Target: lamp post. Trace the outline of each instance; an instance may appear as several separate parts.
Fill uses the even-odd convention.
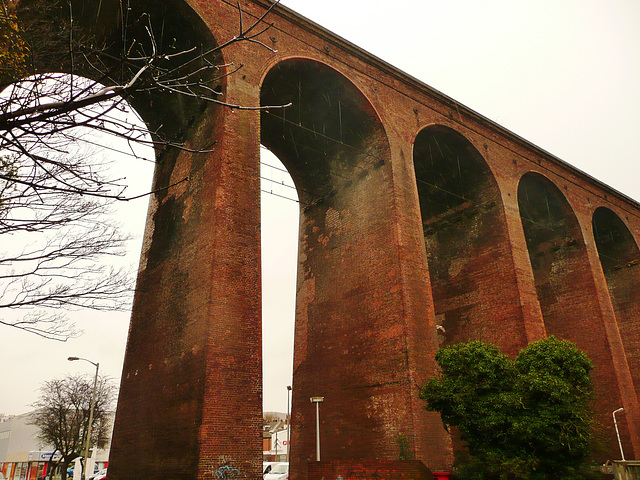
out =
[[[83,477],[87,477],[86,467],[88,459],[88,453],[90,440],[91,436],[93,417],[95,402],[96,391],[97,387],[99,364],[87,359],[78,357],[68,357],[68,361],[82,360],[90,363],[96,367],[96,371],[94,381],[92,396],[91,400],[89,421],[87,435],[85,445],[84,459],[83,466]]]
[[[617,438],[622,459],[622,461],[625,461],[625,459],[621,442],[617,423],[616,418],[616,413],[617,413],[624,410],[625,409],[621,407],[613,411],[612,414],[614,423],[615,431],[616,429]]]
[[[319,403],[323,402],[324,397],[311,397],[310,400],[311,402],[316,404],[316,460],[320,462],[320,434],[319,427],[320,429],[319,410]]]
[[[292,390],[292,386],[287,386],[287,418],[286,416],[287,422],[287,444],[286,459],[287,463],[289,462],[290,446],[290,431],[291,427],[290,410],[290,395]]]

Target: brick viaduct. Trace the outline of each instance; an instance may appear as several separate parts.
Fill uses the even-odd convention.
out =
[[[438,346],[475,338],[494,343],[512,357],[526,344],[551,334],[573,341],[595,362],[596,416],[602,427],[602,460],[619,456],[610,412],[622,406],[621,435],[627,456],[640,456],[640,324],[639,271],[640,205],[487,119],[286,8],[278,6],[268,15],[273,26],[259,38],[277,53],[255,43],[238,43],[223,51],[221,61],[245,67],[220,81],[224,101],[245,106],[293,104],[287,109],[242,110],[183,103],[168,95],[153,102],[134,98],[132,102],[151,126],[164,123],[196,150],[160,153],[154,183],[161,188],[188,176],[190,180],[153,196],[149,213],[116,418],[109,475],[113,480],[147,478],[210,479],[220,466],[231,465],[250,477],[258,477],[261,460],[261,312],[259,151],[261,143],[278,156],[294,178],[301,203],[293,388],[292,477],[304,479],[307,460],[315,458],[315,415],[309,396],[324,395],[322,410],[323,460],[397,459],[399,435],[405,434],[416,457],[434,469],[451,466],[452,446],[438,416],[425,411],[416,393],[435,372],[434,353]],[[238,4],[225,0],[177,0],[144,4],[170,33],[195,44],[219,43],[238,34]],[[241,0],[245,23],[260,17],[270,4],[264,0]]]

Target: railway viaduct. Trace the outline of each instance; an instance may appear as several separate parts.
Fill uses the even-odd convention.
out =
[[[315,410],[308,397],[322,395],[323,460],[397,459],[397,436],[405,435],[416,458],[432,468],[447,468],[452,462],[452,443],[437,414],[425,412],[417,391],[436,371],[434,355],[439,345],[474,339],[495,343],[511,357],[530,342],[551,334],[575,342],[595,363],[596,416],[602,427],[604,459],[618,456],[610,412],[624,406],[620,433],[626,451],[640,456],[640,301],[639,204],[491,121],[279,4],[266,17],[272,26],[252,42],[239,42],[222,51],[220,60],[230,74],[221,78],[218,88],[224,102],[248,107],[292,105],[286,108],[238,109],[178,100],[173,96],[130,99],[151,128],[163,124],[193,150],[160,151],[154,182],[157,189],[188,179],[156,194],[151,201],[126,354],[112,446],[109,477],[115,480],[147,478],[210,479],[225,465],[252,479],[260,475],[262,398],[259,145],[276,153],[293,177],[300,200],[300,220],[292,414],[292,479],[304,479],[307,461],[315,458]],[[140,3],[170,36],[187,46],[220,44],[238,34],[239,4],[225,0],[175,0]],[[244,23],[259,19],[271,4],[265,0],[240,0]],[[109,1],[104,0],[100,23],[108,34]]]

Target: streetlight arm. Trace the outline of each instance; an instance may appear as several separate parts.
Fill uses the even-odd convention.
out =
[[[71,356],[69,358],[68,356],[68,361],[73,361],[80,360],[85,361],[92,364],[92,365],[96,366],[96,368],[98,367],[99,363],[96,363],[88,359],[79,357]]]

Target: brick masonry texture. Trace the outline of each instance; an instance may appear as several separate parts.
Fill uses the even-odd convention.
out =
[[[347,461],[309,462],[308,469],[308,479],[313,480],[332,479],[340,478],[344,480],[365,480],[370,479],[375,480],[379,479],[400,480],[406,479],[419,480],[432,480],[433,476],[430,470],[426,468],[422,462],[418,461],[381,461],[371,460],[369,461]]]
[[[222,99],[231,104],[254,106],[293,102],[289,109],[241,110],[184,103],[171,98],[133,101],[149,124],[167,123],[189,149],[160,152],[154,183],[159,192],[151,201],[125,360],[109,467],[110,480],[166,479],[210,480],[232,472],[243,478],[260,477],[262,392],[259,149],[261,143],[278,155],[296,182],[301,204],[292,412],[291,479],[318,478],[347,464],[371,473],[373,459],[391,462],[399,456],[398,440],[403,434],[414,457],[433,471],[450,468],[454,444],[437,415],[424,411],[418,389],[437,372],[434,355],[439,346],[476,338],[495,343],[512,356],[529,343],[550,334],[576,342],[594,361],[595,409],[603,450],[593,454],[598,461],[616,457],[617,445],[609,413],[622,405],[621,434],[627,456],[640,456],[639,366],[640,206],[496,124],[279,5],[268,15],[273,27],[260,38],[277,52],[253,43],[236,43],[221,54],[221,64],[245,65],[241,71],[221,79]],[[195,43],[224,42],[237,34],[238,4],[224,0],[171,0],[155,20],[179,33],[187,25]],[[322,396],[322,459],[332,463],[307,463],[315,459],[315,409],[310,396]],[[261,16],[271,3],[261,0],[242,0],[245,24]],[[395,478],[401,467],[389,466],[385,478]]]

